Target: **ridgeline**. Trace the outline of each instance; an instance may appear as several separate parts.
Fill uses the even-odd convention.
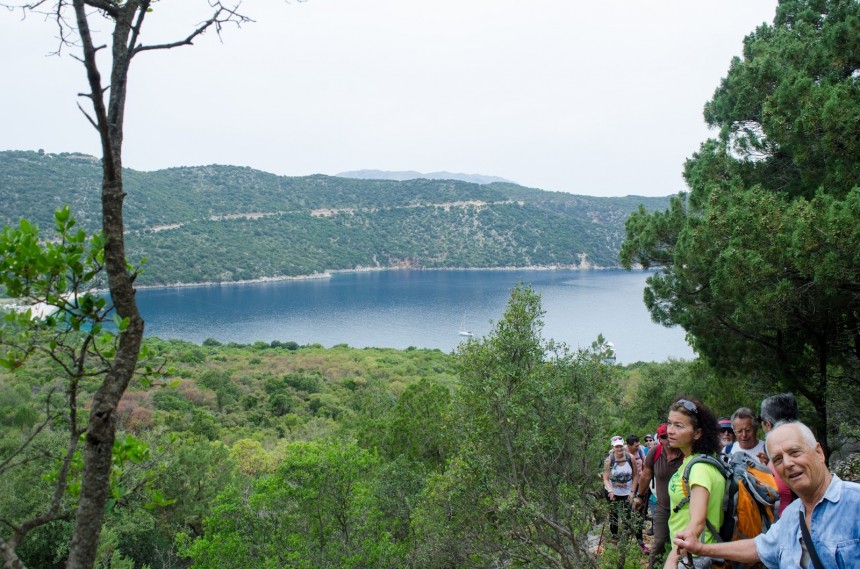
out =
[[[574,268],[617,267],[625,220],[641,203],[648,212],[667,208],[669,197],[593,197],[528,188],[510,183],[480,184],[454,180],[418,179],[399,181],[324,176],[284,177],[244,167],[212,165],[173,168],[151,172],[125,170],[127,244],[130,259],[148,259],[137,284],[146,285],[236,281],[309,275],[327,271],[372,268],[420,268],[560,266]],[[27,151],[0,151],[0,224],[15,226],[22,217],[34,222],[50,237],[55,209],[68,203],[81,226],[90,233],[99,229],[101,165],[96,157],[74,153],[52,154]]]

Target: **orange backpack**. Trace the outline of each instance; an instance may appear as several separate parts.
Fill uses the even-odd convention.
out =
[[[685,497],[674,509],[675,513],[689,502],[690,493],[689,478],[692,466],[697,463],[704,463],[714,465],[726,480],[725,494],[722,506],[723,522],[720,528],[716,528],[706,519],[707,530],[719,541],[725,542],[751,538],[767,531],[778,518],[779,504],[779,496],[774,477],[769,469],[745,453],[740,452],[718,457],[706,455],[696,456],[687,464],[682,475],[682,484]],[[745,567],[739,563],[729,563],[727,567]]]

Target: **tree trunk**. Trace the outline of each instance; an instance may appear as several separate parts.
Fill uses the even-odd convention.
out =
[[[116,425],[115,410],[135,371],[144,333],[144,324],[136,305],[132,274],[128,271],[124,243],[122,160],[121,155],[126,81],[130,54],[127,42],[133,17],[141,2],[129,2],[114,15],[111,86],[109,107],[105,108],[100,75],[96,62],[96,52],[90,33],[83,0],[75,0],[74,3],[98,130],[102,143],[103,157],[102,210],[105,241],[105,267],[111,299],[120,318],[127,319],[129,325],[120,333],[117,353],[102,384],[95,394],[84,443],[82,484],[74,533],[67,562],[66,569],[90,569],[94,565],[104,513],[110,491],[110,477]]]

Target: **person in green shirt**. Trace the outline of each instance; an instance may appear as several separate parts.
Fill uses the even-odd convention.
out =
[[[702,463],[693,464],[689,478],[689,501],[683,487],[682,477],[687,465],[695,456],[703,454],[715,455],[720,452],[721,446],[718,434],[718,424],[715,415],[698,400],[690,398],[679,400],[670,406],[667,430],[669,446],[681,451],[685,457],[684,461],[669,481],[668,487],[670,502],[669,530],[672,542],[680,531],[684,531],[701,536],[704,543],[711,543],[717,539],[706,529],[706,518],[714,527],[719,528],[723,521],[722,504],[725,492],[725,479],[715,466]],[[705,557],[690,557],[673,548],[666,561],[665,569],[688,568],[692,565],[697,569],[705,569],[722,564],[723,560],[715,560]]]

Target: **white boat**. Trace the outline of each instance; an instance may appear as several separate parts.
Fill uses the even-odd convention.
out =
[[[467,337],[474,337],[474,333],[470,331],[466,328],[465,321],[465,317],[462,322],[458,333],[460,336]]]

